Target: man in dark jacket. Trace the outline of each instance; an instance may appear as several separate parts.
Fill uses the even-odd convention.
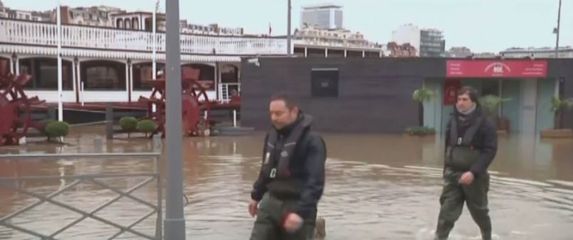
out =
[[[272,240],[276,239],[295,240],[308,240],[313,238],[318,202],[322,195],[324,186],[326,153],[325,144],[322,138],[310,129],[312,118],[302,113],[292,99],[284,95],[276,95],[271,98],[270,105],[270,114],[273,127],[268,133],[265,140],[261,170],[251,193],[251,201],[249,205],[249,214],[256,217],[250,240]]]
[[[444,169],[444,183],[440,201],[441,206],[436,233],[436,240],[447,239],[450,232],[462,212],[465,201],[472,217],[480,228],[483,240],[491,240],[492,229],[488,206],[489,175],[487,169],[497,153],[497,137],[495,125],[483,114],[478,102],[478,94],[473,88],[465,87],[458,92],[457,101],[454,113],[448,124],[446,135],[446,149]]]

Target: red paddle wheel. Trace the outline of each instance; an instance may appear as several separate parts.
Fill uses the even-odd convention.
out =
[[[0,145],[11,145],[18,144],[20,139],[27,135],[29,129],[34,128],[41,131],[43,127],[41,123],[32,121],[32,109],[44,103],[44,101],[40,101],[37,96],[33,97],[28,97],[24,91],[24,87],[32,77],[29,75],[21,75],[17,76],[10,74],[7,75],[0,76]]]
[[[182,69],[182,115],[183,129],[186,136],[198,136],[203,134],[205,129],[209,129],[209,119],[210,106],[208,96],[204,87],[198,82],[199,74],[199,70],[193,69]],[[164,75],[156,80],[146,81],[152,86],[153,90],[149,98],[140,97],[139,101],[147,103],[147,116],[156,123],[158,127],[152,135],[160,133],[165,137],[166,88]],[[153,106],[157,108],[153,113]]]

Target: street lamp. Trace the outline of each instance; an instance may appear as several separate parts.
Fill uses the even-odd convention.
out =
[[[166,216],[164,222],[164,227],[165,239],[170,240],[185,240],[185,221],[183,213],[183,191],[182,160],[182,115],[181,106],[182,92],[181,88],[180,43],[179,16],[179,0],[166,0],[166,45],[166,92],[168,93],[166,97],[166,118],[167,172]]]
[[[155,7],[152,14],[152,39],[153,37],[152,46],[152,80],[156,80],[157,76],[157,64],[156,66],[157,59],[156,61],[157,55],[157,35],[156,31],[157,31],[156,27],[157,23],[157,13],[159,9],[160,0],[156,0],[155,5]],[[156,110],[152,111],[155,112],[155,111]]]
[[[291,0],[288,0],[288,8],[287,27],[287,55],[290,56],[292,55],[292,50],[291,43],[292,39],[291,32],[291,17],[292,7]]]
[[[558,11],[557,27],[555,29],[554,27],[553,33],[556,34],[556,38],[555,53],[555,58],[559,58],[559,46],[560,28],[560,22],[561,12],[562,0],[559,0]]]
[[[63,121],[63,96],[62,84],[63,86],[62,71],[62,34],[61,11],[61,2],[62,1],[58,0],[56,13],[57,23],[57,76],[58,82],[57,86],[58,92],[58,121]]]

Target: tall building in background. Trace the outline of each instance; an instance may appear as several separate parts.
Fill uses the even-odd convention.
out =
[[[420,29],[419,27],[412,24],[407,24],[401,26],[396,30],[392,32],[392,41],[400,45],[407,43],[414,47],[417,51],[416,56],[425,57],[446,57],[445,44],[444,37],[442,31],[435,29]]]
[[[321,4],[319,5],[311,5],[303,7],[301,14],[301,28],[304,28],[306,26],[311,26],[315,28],[322,29],[339,29],[343,28],[343,15],[342,6],[331,4]]]
[[[294,54],[301,56],[349,57],[380,57],[384,55],[383,50],[383,45],[368,41],[362,33],[343,28],[343,19],[342,6],[331,4],[321,4],[319,5],[310,5],[304,6],[301,10],[300,28],[294,30]]]
[[[421,57],[446,57],[445,46],[445,42],[443,34],[440,30],[434,29],[422,29],[420,32],[420,49],[419,47]]]

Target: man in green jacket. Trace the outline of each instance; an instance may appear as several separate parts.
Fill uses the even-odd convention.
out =
[[[323,193],[325,173],[326,147],[322,138],[317,134],[311,131],[312,118],[308,115],[302,113],[293,99],[285,95],[276,95],[271,98],[270,105],[270,114],[273,127],[266,135],[261,169],[258,178],[253,186],[249,208],[250,215],[256,218],[250,240],[313,240],[317,209],[317,205]]]
[[[492,229],[488,206],[489,176],[487,169],[497,153],[497,135],[495,125],[483,113],[479,104],[477,91],[470,87],[462,87],[458,93],[454,114],[449,121],[446,133],[446,150],[443,179],[444,183],[440,201],[441,205],[435,239],[440,240],[447,239],[452,228],[461,214],[465,202],[473,219],[480,228],[483,240],[491,240]]]

